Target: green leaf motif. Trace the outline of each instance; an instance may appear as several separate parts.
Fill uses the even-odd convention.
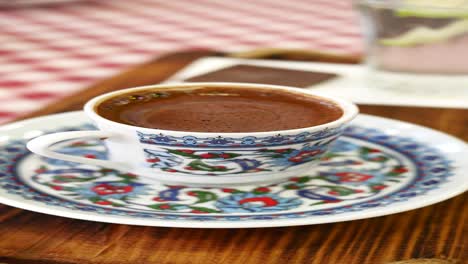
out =
[[[288,184],[282,187],[286,188],[285,189],[290,190],[297,189],[301,189],[305,187],[303,185],[295,184]]]
[[[401,182],[399,180],[391,179],[390,179],[386,181],[393,182],[397,182],[395,183]]]
[[[88,200],[94,203],[95,202],[102,200],[102,198],[98,196],[94,196],[96,197],[92,197],[88,198]]]
[[[271,158],[283,158],[283,155],[279,154],[274,154],[276,155],[272,155]]]
[[[213,209],[204,207],[188,206],[193,210],[194,210],[207,213],[220,213],[220,211]]]
[[[367,147],[361,147],[359,152],[360,152],[361,155],[366,155],[370,153],[372,149]]]
[[[190,167],[195,170],[207,171],[214,172],[223,172],[231,170],[224,166],[212,166],[203,162],[204,161],[198,160],[194,160],[188,164],[188,167]]]
[[[153,209],[162,210],[170,210],[174,211],[179,209],[182,205],[177,204],[163,203],[159,203],[155,204],[148,205],[146,206]]]
[[[95,177],[83,178],[70,175],[57,175],[53,177],[54,181],[65,183],[72,182],[84,182],[91,181],[97,179],[97,177]]]
[[[333,191],[337,192],[339,196],[344,196],[348,195],[355,194],[355,190],[353,189],[341,186],[323,186],[321,187],[326,187]]]
[[[227,159],[229,159],[237,157],[242,156],[241,154],[231,153],[225,153],[221,154],[213,154],[216,155],[220,158]]]
[[[336,157],[340,157],[344,155],[328,152],[324,154],[320,159],[320,160],[325,161],[323,160],[328,160],[332,159]]]
[[[193,204],[204,203],[210,201],[216,200],[218,198],[217,195],[211,192],[201,191],[192,191],[188,193],[190,194],[189,195],[197,197],[198,201]]]
[[[305,183],[310,181],[311,179],[311,177],[307,176],[301,176],[303,177],[299,177],[296,181],[298,183]]]

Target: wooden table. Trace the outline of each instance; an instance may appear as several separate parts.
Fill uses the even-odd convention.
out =
[[[466,263],[468,259],[468,211],[466,207],[468,195],[464,194],[441,203],[399,214],[349,222],[295,227],[240,229],[190,229],[134,226],[91,222],[41,214],[0,205],[0,263],[116,263],[297,263],[387,263],[399,260],[433,258],[455,261],[433,263]],[[112,90],[160,82],[193,60],[206,55],[214,55],[209,52],[188,52],[169,55],[102,82],[74,96],[34,113],[28,117],[80,109],[85,101],[94,96]],[[468,110],[379,106],[360,105],[361,112],[403,120],[431,127],[468,140]],[[322,60],[320,56],[309,54],[307,59]],[[276,54],[276,58],[288,58],[292,55]],[[356,61],[348,57],[347,62]],[[291,56],[297,59],[297,53]]]

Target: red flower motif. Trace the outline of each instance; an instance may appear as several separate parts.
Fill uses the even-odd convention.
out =
[[[161,160],[158,158],[152,158],[150,159],[146,159],[146,161],[152,163],[158,162]]]
[[[186,186],[184,185],[166,185],[168,188],[173,189],[179,189],[186,188]]]
[[[212,158],[216,156],[211,153],[203,153],[205,154],[200,154],[199,157],[206,159]]]
[[[289,184],[284,187],[287,189],[299,189],[299,186],[295,184]]]
[[[369,152],[371,153],[375,153],[382,152],[380,150],[376,149],[369,149]]]
[[[215,168],[220,169],[226,169],[226,166],[215,166]]]
[[[255,192],[259,192],[264,193],[270,192],[270,189],[266,187],[261,187],[254,189]]]
[[[293,157],[292,157],[288,159],[289,161],[297,163],[302,162],[303,159],[301,157],[295,156]]]
[[[322,152],[321,150],[314,150],[312,151],[302,151],[297,155],[309,157],[311,156],[314,156]]]
[[[195,170],[195,168],[189,166],[185,166],[187,167],[184,167],[184,169],[189,170]]]
[[[108,201],[104,200],[99,200],[101,201],[96,201],[95,204],[104,205],[111,205],[112,203]]]
[[[198,210],[195,209],[190,211],[192,213],[201,214],[205,214],[209,212],[207,212]]]
[[[72,146],[81,146],[86,145],[86,142],[82,141],[77,141],[79,142],[75,142],[70,145]]]
[[[84,156],[84,157],[92,159],[96,159],[96,155],[91,154],[87,154],[85,155]]]
[[[224,154],[220,154],[219,156],[224,159],[226,159],[230,158],[230,155],[223,153]]]
[[[384,185],[376,185],[372,187],[374,190],[381,190],[386,188],[388,186]]]
[[[164,171],[171,172],[177,172],[177,170],[173,169],[167,169]]]
[[[235,191],[236,190],[228,188],[225,188],[221,189],[222,191],[227,193],[231,193]]]
[[[404,167],[400,167],[393,169],[393,172],[397,173],[401,173],[408,172],[408,169]]]
[[[343,201],[341,200],[325,200],[324,203],[337,203]]]
[[[328,194],[333,195],[339,195],[339,192],[335,191],[329,191]]]
[[[133,187],[129,185],[127,186],[114,186],[107,184],[103,183],[95,186],[91,189],[93,191],[99,195],[104,195],[119,194],[131,192],[133,189]]]
[[[341,172],[339,173],[334,174],[342,179],[341,180],[341,181],[346,182],[362,182],[370,179],[374,177],[371,175],[353,172]]]
[[[58,186],[55,185],[50,187],[53,189],[56,190],[63,190],[63,187],[62,186]]]
[[[277,153],[283,153],[288,151],[288,149],[278,149],[274,151]]]
[[[297,162],[301,162],[306,158],[307,158],[315,156],[323,152],[320,150],[314,150],[312,151],[302,151],[300,152],[296,155],[288,159],[289,161],[299,163]]]
[[[193,154],[195,151],[187,149],[180,149],[182,150],[178,150],[178,151],[189,154]]]
[[[163,198],[159,197],[156,197],[151,200],[160,202],[167,201]]]
[[[37,169],[33,172],[38,173],[43,173],[47,171],[46,169],[40,168],[41,169]]]
[[[197,196],[197,193],[190,191],[186,193],[188,194],[186,195],[193,196]]]
[[[252,197],[250,198],[246,198],[239,201],[237,202],[241,205],[247,203],[255,202],[259,202],[263,203],[263,206],[267,207],[276,206],[278,203],[279,202],[270,197]]]
[[[171,207],[171,206],[167,204],[162,204],[164,205],[160,205],[159,208],[164,210],[172,208]]]

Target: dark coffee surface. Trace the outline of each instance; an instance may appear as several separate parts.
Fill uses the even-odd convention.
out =
[[[210,87],[209,88],[187,89],[172,89],[146,90],[117,96],[100,103],[97,107],[98,114],[105,118],[121,123],[143,127],[179,131],[206,132],[260,132],[303,128],[327,123],[337,119],[342,115],[342,110],[334,103],[314,97],[279,90],[242,88]]]

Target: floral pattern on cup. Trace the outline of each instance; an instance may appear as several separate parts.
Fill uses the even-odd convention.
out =
[[[198,137],[189,135],[178,137],[167,135],[162,133],[158,134],[148,134],[141,132],[137,132],[138,139],[141,143],[153,145],[179,147],[201,147],[199,148],[216,147],[245,148],[252,147],[268,147],[285,145],[290,144],[300,144],[319,140],[330,137],[335,137],[343,132],[343,127],[338,127],[336,128],[326,128],[316,132],[304,132],[297,134],[284,135],[280,134],[273,136],[262,137],[246,136],[238,138],[224,137],[220,136],[214,137]]]
[[[222,151],[206,149],[167,149],[157,150],[145,149],[146,160],[150,168],[158,168],[166,172],[173,173],[183,173],[201,175],[216,175],[252,173],[272,171],[282,171],[314,160],[318,160],[326,151],[326,147],[331,141],[317,143],[313,146],[306,144],[297,149],[293,148],[265,149],[255,150],[242,150]]]

